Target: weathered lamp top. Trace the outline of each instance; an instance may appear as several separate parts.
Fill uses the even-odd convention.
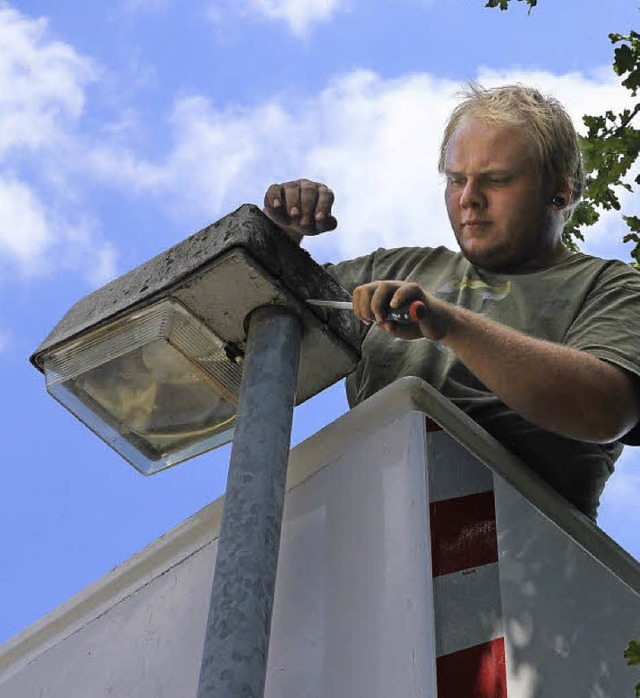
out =
[[[269,279],[272,303],[279,305],[289,305],[304,313],[305,320],[323,333],[331,331],[346,353],[358,360],[362,326],[350,312],[330,312],[308,307],[304,302],[306,298],[323,298],[349,301],[348,294],[308,253],[290,240],[254,205],[245,205],[80,300],[69,310],[32,355],[31,362],[42,371],[41,357],[50,350],[89,329],[98,327],[135,307],[167,295],[175,296],[190,306],[186,299],[193,297],[199,278],[228,255],[235,252],[246,259],[250,258],[258,273],[263,272]],[[252,308],[251,289],[242,289],[241,284],[247,278],[227,279],[230,285],[226,289],[214,284],[220,295],[209,300],[203,309],[189,308],[209,324],[206,315],[216,307],[222,308],[230,332],[227,341],[237,343],[241,350],[244,340],[243,319]],[[216,332],[223,336],[218,325]]]

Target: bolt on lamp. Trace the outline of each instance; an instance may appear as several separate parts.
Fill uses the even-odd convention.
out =
[[[359,359],[361,326],[351,312],[329,312],[306,305],[306,298],[348,299],[348,294],[308,254],[280,232],[257,207],[248,204],[79,301],[64,316],[30,359],[45,375],[48,392],[143,474],[151,474],[233,440],[197,698],[263,694],[293,407],[350,373]]]

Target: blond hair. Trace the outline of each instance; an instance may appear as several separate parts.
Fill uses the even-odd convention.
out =
[[[471,82],[469,89],[461,93],[463,100],[452,112],[446,124],[440,150],[439,171],[443,173],[446,150],[456,129],[468,115],[497,124],[525,127],[531,136],[539,168],[544,178],[553,186],[567,182],[571,189],[571,195],[564,210],[567,220],[582,196],[584,185],[584,173],[582,157],[577,134],[569,116],[558,100],[540,93],[537,89],[516,84],[487,89]]]

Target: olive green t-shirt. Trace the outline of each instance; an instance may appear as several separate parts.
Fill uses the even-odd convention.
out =
[[[460,253],[440,248],[418,248],[380,249],[370,255],[326,267],[350,294],[356,286],[376,280],[404,280],[414,282],[436,297],[480,314],[528,335],[581,350],[621,367],[636,377],[640,377],[640,274],[622,262],[575,254],[554,267],[513,274],[492,273],[475,267]],[[362,347],[362,359],[355,370],[347,379],[347,398],[352,407],[400,377],[412,375],[427,381],[499,440],[587,515],[595,520],[601,492],[622,450],[622,443],[598,444],[569,439],[539,428],[517,414],[487,389],[445,345],[425,339],[411,341],[393,338],[373,324],[366,333]]]

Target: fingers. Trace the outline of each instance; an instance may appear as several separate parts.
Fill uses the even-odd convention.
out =
[[[301,179],[281,184],[272,184],[267,190],[264,201],[264,211],[275,223],[286,230],[292,230],[301,234],[314,235],[337,228],[337,222],[331,211],[334,201],[333,192],[323,184],[304,179]]]
[[[426,295],[422,288],[417,283],[407,283],[405,282],[399,285],[389,303],[389,308],[394,309],[410,306],[415,301],[419,301],[424,304],[426,301]]]
[[[318,199],[318,187],[315,183],[304,180],[300,183],[299,196],[299,223],[303,231],[307,234],[314,234],[315,230],[316,206]]]
[[[273,212],[273,214],[278,216],[283,213],[283,208],[284,194],[282,186],[283,185],[277,184],[270,185],[265,193],[264,200],[264,207],[266,211]]]
[[[337,227],[337,221],[331,212],[334,201],[334,193],[328,187],[321,185],[318,189],[318,196],[316,208],[315,219],[316,226],[320,233],[333,230]]]
[[[385,323],[391,302],[398,290],[396,284],[383,282],[375,288],[370,300],[371,308],[376,323],[381,324]]]
[[[368,284],[362,285],[354,289],[352,297],[353,309],[355,315],[366,324],[370,324],[377,321],[372,306],[372,297],[381,282],[374,282]]]
[[[422,331],[422,322],[424,318],[425,304],[427,299],[426,294],[418,284],[399,281],[379,281],[363,285],[355,289],[353,293],[353,303],[354,313],[363,321],[368,324],[375,323],[381,328],[394,337],[406,339],[414,339],[425,336]],[[394,322],[391,312],[398,309],[405,310],[413,308],[413,322],[407,323],[400,320]]]
[[[289,226],[291,222],[284,185],[278,184],[271,184],[268,188],[265,194],[264,201],[264,211],[274,222],[283,227]]]
[[[376,281],[356,288],[353,294],[354,312],[365,321],[382,323],[386,321],[390,311],[400,308],[408,308],[415,300],[425,304],[426,294],[418,284],[399,281]]]
[[[383,308],[388,306],[388,300],[393,295],[390,282],[373,282],[359,286],[354,289],[352,298],[353,306],[353,310],[357,317],[367,324],[378,323],[383,322]],[[375,305],[374,302],[374,296],[376,296]],[[376,316],[376,309],[379,311]]]

